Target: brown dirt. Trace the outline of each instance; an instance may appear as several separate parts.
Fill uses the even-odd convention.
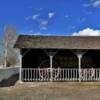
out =
[[[100,83],[98,82],[93,83],[95,82],[88,83],[84,82],[86,83],[69,82],[57,82],[49,83],[51,82],[44,83],[46,82],[41,83],[37,82],[32,82],[34,83],[25,83],[21,84],[17,83],[15,86],[7,87],[1,87],[0,90],[0,100],[100,100]]]

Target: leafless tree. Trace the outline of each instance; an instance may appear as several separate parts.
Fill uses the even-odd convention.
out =
[[[18,51],[15,49],[13,47],[17,38],[16,29],[14,26],[6,26],[4,30],[4,40],[3,38],[4,42],[3,40],[4,46],[4,60],[5,58],[4,63],[4,67],[8,67],[17,63],[18,61]]]
[[[4,63],[3,50],[3,42],[1,37],[0,42],[0,65],[1,67]]]

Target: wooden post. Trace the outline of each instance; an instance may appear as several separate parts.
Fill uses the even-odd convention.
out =
[[[53,63],[51,62],[53,62],[53,58],[54,56],[57,52],[58,51],[48,50],[50,51],[45,51],[48,56],[49,56],[50,62],[50,80],[52,83],[53,79],[53,68],[52,67]]]
[[[20,62],[19,75],[19,82],[22,83],[22,54],[20,52]]]
[[[53,75],[52,70],[53,72],[52,65],[53,56],[50,56],[50,72],[51,72],[50,76],[51,76],[50,80],[52,83],[53,79]]]
[[[81,82],[81,62],[82,54],[77,54],[78,59],[78,63],[79,73],[79,82]]]
[[[76,52],[75,53],[76,57],[77,55],[78,61],[78,65],[79,77],[79,82],[81,82],[81,76],[82,78],[81,73],[81,61],[82,57],[86,51],[78,51]]]

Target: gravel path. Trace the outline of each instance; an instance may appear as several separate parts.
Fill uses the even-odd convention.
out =
[[[96,82],[98,83],[80,83],[74,82],[76,83],[72,82],[73,83],[69,82],[56,82],[52,83],[46,82],[48,83],[42,82],[44,83],[40,83],[34,82],[36,83],[30,83],[16,84],[15,86],[9,87],[1,87],[0,90],[0,100],[100,100],[100,83]]]

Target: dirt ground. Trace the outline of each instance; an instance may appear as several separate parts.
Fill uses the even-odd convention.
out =
[[[0,100],[100,100],[100,84],[99,82],[95,83],[86,83],[70,82],[52,82],[54,83],[46,82],[41,83],[35,82],[31,83],[26,83],[20,84],[18,83],[14,85],[16,86],[4,87],[0,87]]]

